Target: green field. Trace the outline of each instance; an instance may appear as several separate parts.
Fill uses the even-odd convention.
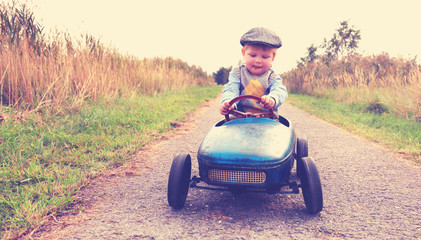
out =
[[[1,112],[8,119],[0,125],[0,160],[1,164],[0,173],[0,238],[8,238],[39,225],[47,218],[59,212],[66,211],[66,206],[74,202],[73,195],[92,178],[105,171],[111,166],[123,163],[131,159],[132,154],[146,144],[159,137],[162,133],[173,130],[171,123],[184,120],[187,113],[193,112],[205,100],[215,98],[220,90],[220,86],[207,86],[190,88],[186,90],[170,92],[153,96],[136,95],[126,98],[104,99],[96,103],[88,103],[79,110],[74,112],[58,113],[51,115],[48,111],[24,116],[15,113],[11,110],[3,108]]]
[[[421,163],[421,122],[413,121],[386,114],[379,115],[374,113],[367,112],[368,106],[364,105],[340,103],[330,99],[313,97],[304,95],[290,94],[287,101],[291,104],[305,111],[315,115],[321,118],[353,133],[366,138],[372,141],[379,143],[392,150],[399,153],[404,157],[413,160],[418,163]]]

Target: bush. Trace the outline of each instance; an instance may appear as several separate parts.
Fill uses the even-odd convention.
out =
[[[379,102],[372,102],[365,108],[365,112],[369,112],[374,114],[381,115],[389,112],[388,108],[383,104]]]

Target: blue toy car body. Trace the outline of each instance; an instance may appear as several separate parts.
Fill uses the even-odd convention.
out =
[[[319,174],[313,160],[308,157],[307,139],[303,138],[297,138],[293,126],[286,118],[280,117],[273,119],[265,117],[259,117],[263,114],[254,115],[235,112],[233,113],[241,118],[231,120],[227,115],[225,120],[218,123],[209,131],[199,147],[197,156],[200,177],[190,178],[191,170],[191,157],[187,154],[179,154],[174,158],[170,173],[168,185],[168,200],[171,207],[176,208],[183,208],[189,187],[198,187],[212,189],[222,189],[197,186],[202,181],[210,185],[224,187],[234,193],[252,190],[263,190],[269,193],[279,193],[282,187],[287,186],[292,190],[283,193],[299,193],[299,187],[302,191],[307,209],[311,213],[321,212],[323,203]],[[291,180],[291,173],[295,160],[297,161],[297,174],[300,179],[299,183]],[[240,99],[249,98],[261,100],[253,96],[241,96],[231,101],[230,105]],[[269,113],[269,117],[273,118],[273,113]]]
[[[272,192],[274,188],[278,188],[283,184],[287,183],[294,161],[294,153],[296,137],[292,126],[286,126],[276,121],[266,118],[239,118],[215,127],[210,130],[204,139],[199,149],[197,159],[198,159],[200,176],[202,180],[211,185],[242,186],[247,186],[267,189]]]

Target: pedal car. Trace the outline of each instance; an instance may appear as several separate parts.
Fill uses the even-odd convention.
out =
[[[269,193],[289,193],[298,194],[301,188],[306,208],[312,214],[320,212],[323,206],[322,190],[318,171],[313,159],[308,156],[308,144],[306,138],[298,138],[290,121],[283,117],[275,118],[272,110],[258,114],[244,113],[233,109],[225,117],[225,119],[216,124],[207,134],[199,148],[197,156],[200,177],[195,176],[191,177],[191,158],[189,154],[179,153],[173,160],[169,174],[168,187],[168,201],[170,206],[175,209],[183,208],[190,187],[217,190],[229,190],[235,194],[247,191],[261,191]],[[230,106],[243,99],[253,99],[260,102],[260,98],[245,94],[230,101]],[[293,166],[296,166],[296,177],[291,179]],[[205,187],[198,185],[202,182],[206,183]],[[230,114],[235,116],[235,119],[231,119]],[[286,191],[280,191],[286,187]]]

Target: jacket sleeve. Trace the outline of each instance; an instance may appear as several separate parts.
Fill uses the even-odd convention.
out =
[[[268,95],[268,96],[273,98],[275,101],[274,109],[276,109],[284,102],[285,102],[288,96],[287,90],[285,86],[283,85],[282,80],[278,75],[277,77],[270,82],[269,87],[270,91]]]
[[[236,75],[232,69],[229,74],[229,79],[228,77],[229,82],[228,83],[224,85],[222,93],[221,102],[222,103],[229,101],[238,96],[239,96],[240,92],[240,88],[241,82],[239,78]]]

